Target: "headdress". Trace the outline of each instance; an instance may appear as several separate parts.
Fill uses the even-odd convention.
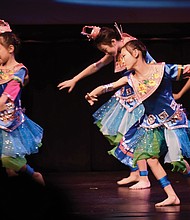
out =
[[[121,37],[124,37],[124,42],[126,43],[132,40],[136,40],[138,39],[132,36],[127,33],[123,33],[122,27],[120,24],[120,28],[116,22],[115,21],[114,26],[117,30]]]
[[[117,30],[120,35],[121,37],[123,33],[123,32],[121,24],[119,29],[119,27],[117,23],[115,21],[114,26]]]
[[[12,32],[12,31],[9,24],[3,20],[0,19],[0,34],[6,32]]]
[[[95,40],[99,33],[101,29],[100,27],[96,26],[84,26],[82,30],[81,34],[86,35],[89,40]],[[87,29],[91,30],[90,34],[89,32],[88,34]]]

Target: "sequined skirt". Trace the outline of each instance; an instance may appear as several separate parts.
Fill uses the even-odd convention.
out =
[[[124,105],[122,105],[119,98],[115,96],[113,96],[104,104],[93,114],[94,122],[99,128],[101,133],[102,133],[112,146],[117,146],[120,141],[122,138],[130,128],[133,125],[141,118],[144,113],[144,108],[142,104],[138,106],[131,112],[128,111]]]
[[[39,152],[39,147],[42,145],[43,129],[37,124],[30,119],[25,115],[24,114],[25,119],[24,122],[11,132],[3,131],[5,130],[0,130],[0,149],[1,155],[9,156],[14,157],[25,157],[23,156],[28,155]]]
[[[137,161],[139,160],[151,158],[159,158],[161,155],[164,156],[164,163],[170,163],[180,161],[185,157],[190,159],[190,128],[184,128],[168,129],[162,126],[152,129],[146,129],[141,127],[137,123],[135,126],[131,127],[129,131],[125,134],[120,142],[117,147],[109,152],[114,156],[123,163],[133,168],[137,166]]]

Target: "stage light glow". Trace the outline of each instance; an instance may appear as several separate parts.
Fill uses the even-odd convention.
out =
[[[159,0],[155,1],[151,0],[54,0],[57,2],[67,4],[73,4],[80,5],[93,6],[112,7],[117,7],[136,8],[183,8],[190,7],[190,1],[188,0],[184,1],[174,0]]]

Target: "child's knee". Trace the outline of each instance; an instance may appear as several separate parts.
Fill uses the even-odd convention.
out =
[[[150,167],[152,167],[158,165],[158,159],[156,158],[151,158],[147,159],[147,162]]]

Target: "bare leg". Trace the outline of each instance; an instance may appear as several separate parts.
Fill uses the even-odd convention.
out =
[[[137,171],[131,171],[129,177],[121,179],[122,180],[117,181],[117,184],[120,185],[124,185],[128,184],[132,182],[138,182],[139,180],[139,176],[140,178],[139,174],[139,170],[135,170]]]
[[[146,189],[150,187],[151,185],[148,177],[147,164],[146,160],[139,160],[137,163],[137,164],[139,168],[139,179],[138,183],[135,184],[128,188],[137,190],[140,189]]]
[[[42,174],[38,172],[35,172],[33,168],[32,168],[27,164],[21,168],[20,171],[20,172],[24,172],[30,176],[32,177],[32,179],[42,185],[46,185],[45,184]]]
[[[167,179],[167,175],[163,168],[159,162],[157,158],[151,158],[147,160],[147,161],[153,173],[156,178],[160,183],[162,187],[166,193],[167,194],[167,198],[161,202],[155,204],[156,207],[166,206],[173,205],[179,205],[180,203],[180,201],[178,197],[175,192],[170,183]]]
[[[139,170],[131,171],[130,176],[126,178],[124,178],[117,182],[118,185],[125,185],[130,183],[137,182],[137,183],[128,188],[133,189],[145,189],[150,187],[150,182],[148,178],[147,164],[146,160],[139,160],[137,164],[139,168]]]

